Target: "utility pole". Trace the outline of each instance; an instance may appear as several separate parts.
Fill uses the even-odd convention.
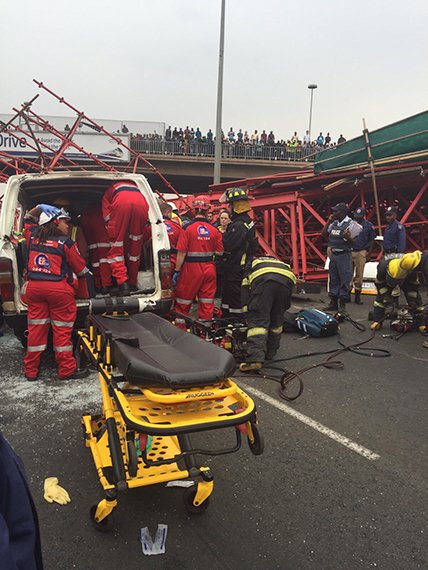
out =
[[[222,138],[222,108],[223,86],[223,75],[224,53],[224,39],[225,17],[225,0],[221,0],[221,10],[220,33],[219,60],[218,78],[217,101],[216,129],[214,171],[214,180],[213,178],[214,185],[220,183],[221,175]]]
[[[312,141],[311,136],[312,117],[313,97],[313,92],[317,87],[317,85],[315,84],[309,84],[308,86],[308,90],[309,88],[311,92],[310,105],[309,124],[309,136],[310,142]]]

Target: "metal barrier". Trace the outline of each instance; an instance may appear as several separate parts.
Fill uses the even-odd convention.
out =
[[[222,157],[226,159],[282,161],[300,161],[309,162],[314,160],[319,148],[311,146],[301,146],[295,147],[287,145],[275,145],[271,146],[260,144],[232,144],[226,143],[222,145]],[[214,143],[200,142],[196,140],[190,141],[170,141],[155,139],[134,139],[131,140],[131,148],[138,153],[152,155],[186,156],[197,157],[214,157],[215,153],[215,147]]]

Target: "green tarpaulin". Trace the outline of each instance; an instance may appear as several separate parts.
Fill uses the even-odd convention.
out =
[[[428,155],[428,111],[421,113],[383,127],[369,133],[369,138],[373,156],[375,163],[380,161],[384,163],[394,162],[394,157],[398,157],[402,160],[416,158]],[[367,165],[368,157],[364,137],[363,135],[337,146],[322,151],[316,155],[314,169],[316,174],[328,171],[360,165]]]

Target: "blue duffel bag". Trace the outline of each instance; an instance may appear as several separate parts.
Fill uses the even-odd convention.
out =
[[[291,326],[303,333],[315,337],[323,337],[332,336],[338,333],[339,322],[334,317],[320,310],[312,308],[304,309],[295,314],[285,313],[285,320],[286,330]]]

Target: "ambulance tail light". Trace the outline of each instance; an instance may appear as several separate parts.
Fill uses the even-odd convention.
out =
[[[13,280],[12,261],[8,258],[0,257],[0,294],[2,302],[10,301],[14,301],[14,285]]]
[[[170,250],[160,250],[159,253],[159,264],[161,284],[162,292],[162,296],[170,297],[172,288],[171,269]]]

